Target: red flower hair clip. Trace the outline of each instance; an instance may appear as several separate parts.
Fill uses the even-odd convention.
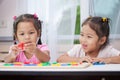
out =
[[[38,18],[37,14],[35,12],[33,16],[35,17],[33,18]]]
[[[13,18],[15,21],[17,17],[15,16]]]

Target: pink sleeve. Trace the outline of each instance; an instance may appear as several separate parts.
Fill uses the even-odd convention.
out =
[[[49,51],[48,46],[45,44],[40,45],[36,46],[42,51],[46,51],[45,50]]]

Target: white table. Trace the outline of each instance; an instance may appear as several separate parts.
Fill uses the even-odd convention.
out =
[[[69,79],[74,80],[72,79],[76,80],[75,79],[81,80],[79,79],[84,80],[117,80],[115,79],[120,80],[120,64],[107,64],[105,65],[92,65],[86,68],[80,69],[61,69],[63,68],[59,69],[55,68],[53,69],[49,68],[51,69],[44,68],[46,69],[22,69],[24,68],[20,69],[0,69],[0,79],[4,79],[2,78],[4,77],[9,79],[10,78],[17,79],[18,77],[22,79],[20,80],[25,79],[44,79],[42,80],[50,79],[48,80],[55,79],[67,79],[65,80]],[[2,75],[3,77],[1,77]]]

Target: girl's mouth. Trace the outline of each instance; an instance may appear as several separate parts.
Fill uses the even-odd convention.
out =
[[[31,41],[27,41],[29,42],[25,42],[25,44],[32,43]]]
[[[82,45],[83,49],[86,49],[87,47],[88,46],[84,44]]]

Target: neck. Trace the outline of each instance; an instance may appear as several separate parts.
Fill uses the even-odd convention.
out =
[[[88,52],[87,51],[86,56],[90,56],[92,58],[96,58],[98,56],[99,52],[99,50],[95,50],[95,51]]]

